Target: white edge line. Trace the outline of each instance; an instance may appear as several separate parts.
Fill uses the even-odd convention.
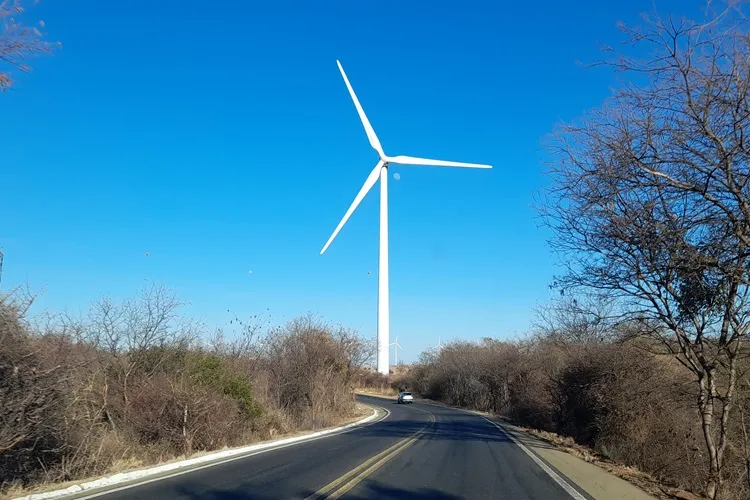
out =
[[[480,416],[489,422],[501,431],[504,435],[508,437],[523,451],[546,473],[573,498],[576,500],[588,500],[569,483],[558,474],[547,464],[545,462],[507,431],[498,423],[483,415],[471,412],[475,415]]]
[[[339,427],[320,431],[310,434],[261,443],[244,447],[221,451],[198,457],[151,468],[116,474],[91,481],[71,486],[63,489],[17,497],[13,500],[44,500],[82,493],[88,490],[110,486],[176,470],[177,472],[168,475],[136,482],[119,488],[109,489],[85,497],[81,497],[77,500],[88,499],[188,473],[232,461],[250,457],[261,453],[327,437],[332,434],[338,434],[351,431],[356,427],[369,423],[376,418],[378,414],[377,410],[373,407],[373,414],[358,421]],[[205,462],[209,462],[202,466],[193,467],[188,470],[178,470]],[[390,415],[390,410],[377,406],[386,412],[381,421]]]
[[[549,476],[573,498],[576,500],[589,500],[578,491],[567,481],[556,472],[545,462],[518,440],[509,432],[497,422],[481,414],[471,410],[447,406],[449,408],[465,412],[475,416],[479,416],[487,421],[500,430],[503,434],[509,438],[527,455]]]

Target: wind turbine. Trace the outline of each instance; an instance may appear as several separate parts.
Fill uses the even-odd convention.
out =
[[[395,346],[395,365],[398,366],[398,349],[402,349],[398,341],[398,336],[397,334],[395,341],[389,345],[394,346]]]
[[[388,253],[388,200],[387,191],[388,169],[389,164],[436,166],[440,167],[493,168],[488,165],[429,159],[409,156],[399,156],[391,157],[386,155],[354,91],[340,62],[337,59],[337,64],[368,137],[370,144],[379,156],[379,160],[368,176],[359,192],[321,251],[321,255],[325,252],[362,200],[375,184],[380,179],[380,224],[377,327],[378,347],[377,369],[381,374],[389,375],[389,302]]]

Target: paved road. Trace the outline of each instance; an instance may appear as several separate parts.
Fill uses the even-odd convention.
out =
[[[386,419],[356,430],[236,460],[96,497],[105,500],[134,499],[197,499],[220,500],[333,498],[364,499],[406,498],[415,499],[534,499],[543,500],[572,498],[522,450],[489,422],[480,417],[453,409],[427,404],[398,405],[393,401],[361,396],[362,401],[387,408],[391,413]]]

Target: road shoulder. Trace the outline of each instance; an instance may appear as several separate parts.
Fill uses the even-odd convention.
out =
[[[419,401],[423,403],[449,407],[486,418],[497,425],[504,432],[519,444],[527,449],[589,496],[595,500],[610,500],[614,498],[625,500],[655,500],[656,497],[650,495],[642,489],[596,465],[588,462],[554,446],[516,426],[512,425],[500,418],[487,413],[450,406],[439,402],[424,399]]]
[[[591,463],[558,449],[515,426],[509,424],[497,418],[487,416],[487,418],[498,424],[504,431],[518,441],[596,500],[608,500],[614,498],[622,500],[654,500],[654,497],[632,484]]]

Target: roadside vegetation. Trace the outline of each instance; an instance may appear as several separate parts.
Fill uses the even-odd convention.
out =
[[[181,316],[181,303],[169,289],[152,285],[133,298],[118,303],[105,298],[93,303],[87,313],[78,317],[65,314],[50,315],[30,321],[25,317],[30,301],[14,293],[0,299],[0,491],[52,482],[69,481],[271,438],[279,435],[330,426],[356,416],[351,384],[360,367],[371,358],[373,344],[345,328],[329,325],[314,316],[303,316],[279,327],[269,327],[256,317],[246,322],[233,318],[240,330],[229,336],[220,332],[206,332],[202,326]]]
[[[477,342],[452,342],[439,351],[426,352],[403,379],[394,381],[394,388],[411,390],[423,397],[462,407],[501,415],[517,425],[570,437],[577,443],[590,448],[604,459],[646,472],[663,485],[703,494],[711,472],[697,406],[699,393],[693,380],[686,375],[681,364],[654,343],[628,338],[631,333],[615,330],[603,338],[598,330],[583,322],[579,324],[555,325],[554,329],[542,330],[521,340],[503,341],[488,338]],[[736,388],[735,409],[737,416],[728,423],[727,444],[722,471],[723,498],[740,499],[750,496],[747,477],[749,470],[747,437],[750,432],[750,386],[747,375],[750,363],[744,361],[740,369],[743,375]]]
[[[567,435],[620,463],[636,466],[661,480],[715,498],[750,498],[750,209],[750,98],[750,36],[742,1],[708,5],[705,23],[651,15],[637,28],[623,26],[624,50],[606,49],[612,57],[598,64],[618,72],[620,83],[609,99],[574,122],[561,125],[548,143],[550,182],[537,201],[542,221],[551,232],[550,242],[564,271],[553,284],[561,299],[541,312],[538,332],[524,341],[457,343],[426,357],[407,377],[412,390],[454,405],[496,412],[524,425]]]

